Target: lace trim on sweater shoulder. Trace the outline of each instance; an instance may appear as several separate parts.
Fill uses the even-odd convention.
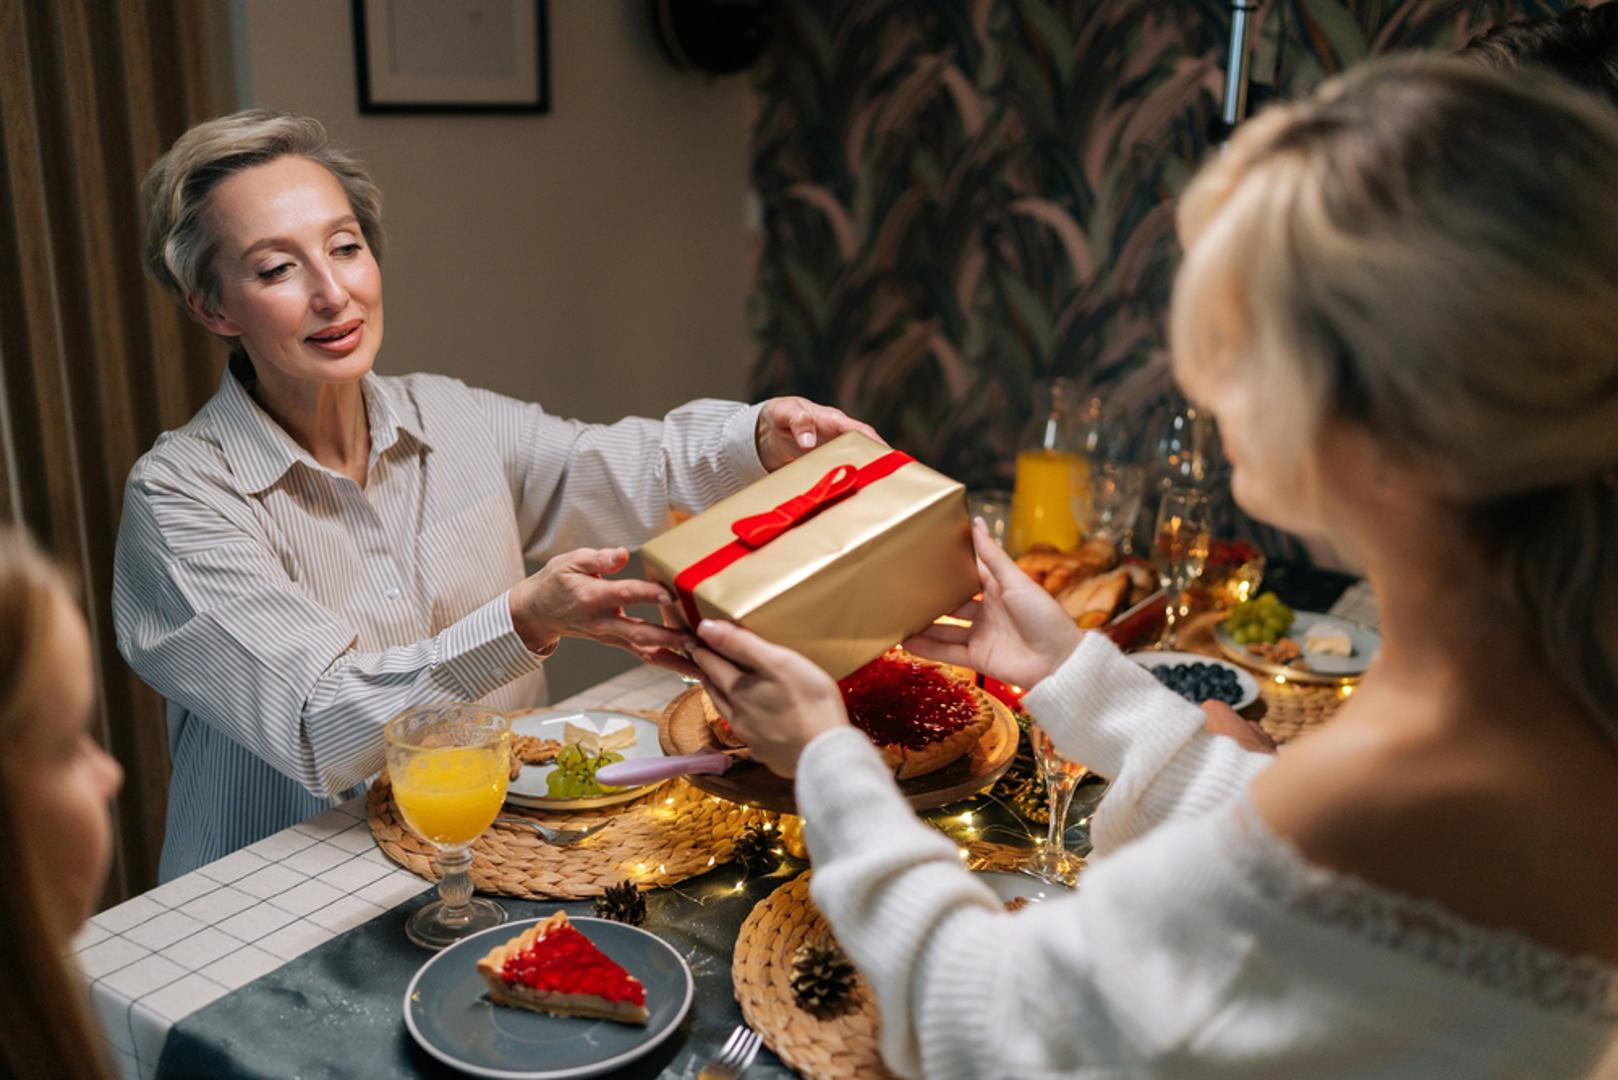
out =
[[[1228,852],[1236,869],[1271,899],[1319,923],[1348,934],[1374,946],[1389,949],[1553,1011],[1573,1013],[1594,1021],[1618,1021],[1618,969],[1591,956],[1570,956],[1541,945],[1514,931],[1486,928],[1459,918],[1434,901],[1409,897],[1310,862],[1295,847],[1269,830],[1245,794],[1234,803],[1236,829]]]

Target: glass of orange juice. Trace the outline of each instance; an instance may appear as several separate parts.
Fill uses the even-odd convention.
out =
[[[474,896],[470,875],[472,842],[490,826],[503,804],[509,775],[511,751],[509,721],[505,715],[472,704],[448,703],[411,708],[388,722],[385,729],[386,756],[394,800],[409,828],[438,848],[439,898],[416,911],[406,923],[406,935],[418,945],[435,949],[506,921],[505,909],[492,901]]]

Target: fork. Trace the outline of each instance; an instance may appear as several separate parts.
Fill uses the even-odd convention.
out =
[[[737,1026],[717,1056],[699,1073],[698,1080],[738,1080],[755,1059],[761,1046],[762,1036],[742,1024]]]
[[[600,822],[578,829],[562,829],[543,825],[529,819],[511,816],[497,816],[495,822],[530,828],[536,832],[545,842],[554,846],[564,847],[576,844],[610,824],[610,820]]]

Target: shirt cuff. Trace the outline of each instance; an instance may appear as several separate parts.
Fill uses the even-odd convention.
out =
[[[477,700],[516,679],[538,669],[557,646],[553,643],[540,653],[531,652],[516,631],[511,617],[509,595],[502,593],[439,634],[440,666],[464,691],[469,700]]]
[[[721,459],[726,470],[736,482],[737,490],[763,478],[767,473],[759,457],[757,441],[757,422],[764,403],[757,403],[739,408],[726,420],[721,437]]]

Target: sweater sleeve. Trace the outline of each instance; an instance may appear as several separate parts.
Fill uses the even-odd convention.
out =
[[[1088,633],[1066,662],[1027,694],[1023,702],[1061,752],[1113,781],[1092,821],[1091,832],[1095,855],[1105,855],[1167,821],[1196,816],[1226,804],[1275,759],[1271,755],[1249,752],[1233,740],[1204,732],[1204,711],[1159,684],[1151,674],[1122,654],[1104,634]]]
[[[1246,949],[1241,935],[1208,928],[1220,861],[1207,858],[1208,841],[1165,833],[1087,872],[1081,892],[1009,915],[989,888],[962,867],[956,844],[915,818],[874,749],[856,729],[840,728],[816,738],[799,760],[796,795],[813,861],[812,897],[876,995],[882,1018],[881,1047],[885,1062],[899,1075],[935,1078],[1042,1077],[1149,1061],[1217,1010]],[[1184,927],[1195,922],[1208,934],[1187,946]],[[1182,831],[1208,830],[1206,820],[1186,823]]]

